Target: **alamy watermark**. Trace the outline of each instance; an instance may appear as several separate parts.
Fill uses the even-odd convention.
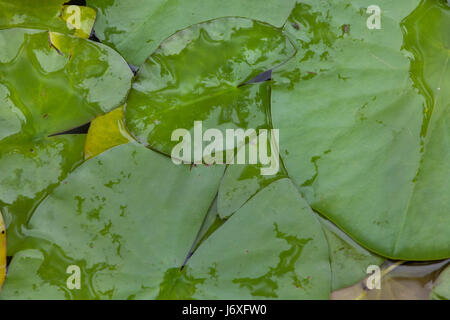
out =
[[[225,132],[225,138],[222,130],[214,128],[206,129],[203,133],[203,126],[202,121],[194,121],[193,134],[186,129],[181,128],[173,131],[171,137],[171,141],[180,141],[173,148],[171,154],[172,161],[176,164],[205,164],[209,165],[216,164],[259,164],[265,166],[260,168],[261,175],[275,175],[279,170],[279,129],[273,129],[226,129]],[[270,153],[268,147],[270,143]]]

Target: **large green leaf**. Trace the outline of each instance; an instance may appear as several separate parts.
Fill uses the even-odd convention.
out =
[[[246,128],[268,128],[270,90],[268,83],[244,84],[255,76],[285,61],[294,54],[294,48],[287,38],[278,29],[266,24],[243,18],[223,18],[192,26],[170,37],[152,54],[140,70],[126,104],[125,114],[126,124],[131,133],[141,142],[161,152],[169,154],[178,141],[171,141],[171,135],[176,129],[183,128],[193,132],[194,121],[203,121],[203,130],[213,128],[221,130],[225,137],[225,129]]]
[[[438,259],[450,256],[450,195],[447,191],[450,187],[450,132],[448,124],[450,115],[449,93],[450,89],[448,60],[450,39],[448,35],[450,10],[443,1],[424,1],[414,10],[419,1],[378,1],[382,12],[382,28],[368,30],[366,8],[373,3],[367,0],[350,1],[342,0],[326,4],[305,0],[298,4],[284,28],[295,40],[298,47],[297,56],[274,75],[275,83],[272,94],[272,125],[280,130],[280,152],[288,173],[312,207],[332,220],[361,244],[382,255],[395,258],[423,260]]]
[[[187,264],[185,273],[187,278],[191,277],[197,280],[193,297],[203,299],[314,299],[327,299],[330,291],[330,269],[327,244],[319,223],[308,205],[303,199],[289,179],[281,179],[271,184],[260,192],[233,215],[199,247]],[[172,293],[171,298],[184,298],[174,295],[179,293],[183,286],[176,283],[172,289],[164,288]]]
[[[70,5],[65,5],[66,0],[20,0],[16,1],[6,0],[0,0],[0,29],[19,27],[24,28],[41,29],[68,34],[72,34],[84,38],[89,38],[95,20],[96,14],[94,9],[82,6]]]
[[[0,100],[2,104],[0,111],[0,204],[3,208],[9,230],[9,245],[14,245],[14,239],[20,232],[21,224],[27,220],[29,213],[45,194],[46,190],[57,183],[83,159],[84,135],[53,135],[81,125],[88,122],[96,116],[122,104],[131,86],[132,74],[124,60],[111,49],[103,45],[78,38],[51,32],[16,28],[0,30]]]
[[[97,19],[95,25],[96,33],[101,40],[110,45],[123,55],[129,62],[135,65],[141,65],[145,60],[160,44],[163,40],[178,31],[194,24],[221,17],[236,16],[251,18],[272,24],[278,27],[282,26],[294,4],[296,0],[267,0],[263,2],[259,0],[230,0],[226,1],[214,0],[146,0],[129,1],[109,0],[88,0],[88,5],[97,9]]]

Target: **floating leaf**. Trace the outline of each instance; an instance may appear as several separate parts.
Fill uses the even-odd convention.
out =
[[[170,37],[152,54],[140,70],[126,103],[125,114],[127,128],[141,142],[159,151],[170,155],[173,147],[180,142],[171,140],[173,132],[177,129],[185,129],[193,133],[194,121],[203,121],[203,130],[210,128],[219,129],[225,137],[225,129],[248,128],[259,129],[268,127],[270,89],[268,83],[245,84],[248,80],[288,59],[294,52],[293,46],[279,30],[269,25],[251,20],[239,18],[224,18],[192,26]]]
[[[73,35],[83,38],[88,38],[90,34],[95,21],[96,13],[94,9],[82,6],[70,5],[63,5],[68,1],[64,0],[42,0],[38,1],[32,0],[22,0],[18,1],[0,0],[0,29],[20,27],[22,28],[41,29]]]
[[[187,1],[161,0],[135,0],[131,6],[128,2],[116,0],[89,0],[88,5],[97,9],[98,16],[95,25],[95,30],[100,39],[114,48],[119,52],[131,63],[135,65],[141,65],[145,60],[160,44],[163,40],[178,31],[195,24],[221,17],[238,16],[259,20],[280,27],[285,21],[296,0],[266,0],[262,6],[261,0],[229,0],[225,2],[218,0],[191,0]],[[133,17],[127,19],[123,17]]]
[[[108,113],[97,117],[91,122],[86,139],[86,143],[84,149],[85,159],[91,158],[115,146],[127,143],[134,140],[125,128],[124,119],[123,106]]]
[[[292,35],[298,48],[297,56],[273,75],[275,83],[272,93],[272,125],[280,130],[280,153],[288,173],[313,208],[333,221],[358,242],[383,256],[400,259],[433,260],[450,256],[450,200],[448,191],[450,180],[450,133],[448,125],[450,114],[450,79],[448,66],[450,9],[440,1],[423,1],[414,9],[419,1],[400,2],[381,1],[382,14],[382,29],[368,30],[366,8],[373,3],[367,0],[351,1],[336,1],[325,5],[321,2],[305,0],[299,3],[286,24],[285,31]]]
[[[374,254],[366,250],[355,242],[347,235],[329,221],[322,218],[320,219],[329,247],[330,262],[332,273],[332,289],[333,291],[350,286],[366,276],[368,267],[372,265],[381,265],[385,259]]]
[[[84,135],[55,135],[81,125],[98,115],[106,112],[122,104],[131,86],[132,74],[124,60],[111,49],[103,45],[82,39],[56,33],[27,29],[13,28],[0,31],[0,100],[3,106],[0,110],[0,205],[4,210],[9,232],[9,245],[14,245],[16,237],[20,238],[21,224],[29,218],[29,213],[45,194],[47,188],[55,185],[70,171],[83,160]]]

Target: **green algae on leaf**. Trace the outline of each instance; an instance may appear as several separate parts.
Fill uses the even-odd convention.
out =
[[[448,36],[449,8],[439,1],[380,1],[379,5],[383,10],[381,30],[369,30],[366,25],[366,8],[373,3],[367,0],[350,1],[337,1],[324,5],[316,1],[305,0],[299,3],[286,24],[285,30],[294,40],[298,49],[297,56],[273,74],[272,107],[272,124],[280,130],[280,153],[287,171],[312,208],[329,218],[359,243],[383,256],[400,259],[431,260],[445,258],[450,255],[450,200],[448,191],[450,180],[450,133],[448,125],[450,115],[448,53]],[[350,25],[348,32],[342,34],[343,24]]]
[[[0,29],[13,28],[25,28],[47,30],[67,34],[71,34],[83,38],[89,38],[95,20],[96,14],[94,9],[82,6],[70,5],[65,5],[66,0],[22,0],[16,1],[4,0],[0,0]]]
[[[95,25],[96,33],[103,42],[114,48],[125,57],[127,61],[139,67],[145,60],[160,44],[165,39],[176,32],[195,24],[222,17],[237,16],[254,19],[268,23],[278,27],[282,26],[296,0],[265,0],[263,4],[258,0],[230,0],[226,1],[216,0],[190,0],[186,1],[166,0],[135,0],[132,5],[126,1],[112,0],[88,0],[87,5],[97,10],[97,19]]]
[[[1,210],[0,211],[0,293],[6,274],[7,259],[6,234],[6,229]]]
[[[85,159],[91,158],[115,146],[127,143],[134,140],[125,128],[123,106],[113,110],[106,114],[99,116],[92,120],[86,138],[86,142],[84,148],[84,153]]]
[[[319,223],[310,208],[298,193],[293,184],[287,179],[282,179],[272,183],[257,194],[229,218],[225,223],[200,245],[187,264],[188,271],[192,277],[204,280],[197,284],[194,299],[325,299],[329,296],[331,282],[327,243]]]
[[[366,270],[369,265],[380,265],[384,259],[368,251],[356,243],[347,235],[329,221],[322,218],[314,213],[321,223],[329,249],[329,258],[331,270],[331,287],[333,291],[352,285],[361,279],[366,275]],[[237,210],[256,195],[267,185],[286,176],[285,174],[264,177],[260,176],[256,165],[246,165],[244,166],[228,166],[219,188],[218,199],[222,204],[219,208],[217,215],[222,218],[226,218]],[[219,218],[216,222],[223,223]],[[213,224],[211,229],[216,230]]]
[[[223,18],[192,26],[170,37],[154,52],[140,69],[126,104],[125,115],[127,127],[137,140],[165,154],[171,154],[171,150],[179,142],[171,140],[174,130],[182,128],[193,132],[194,121],[203,121],[203,130],[214,127],[224,133],[225,129],[248,128],[257,129],[268,128],[270,90],[268,82],[242,85],[247,81],[267,70],[282,63],[294,54],[294,48],[287,38],[277,29],[264,23],[242,18]]]
[[[0,206],[4,208],[5,217],[8,227],[11,228],[9,246],[15,244],[16,231],[20,232],[20,224],[28,220],[30,211],[44,195],[46,189],[56,184],[83,159],[84,135],[54,135],[88,122],[97,115],[102,114],[122,104],[131,85],[132,74],[124,60],[111,49],[103,45],[70,36],[44,31],[16,28],[0,30],[0,96],[3,106],[0,110]]]
[[[355,242],[346,234],[329,221],[322,218],[319,218],[328,243],[331,269],[332,273],[332,290],[335,291],[352,285],[367,275],[367,268],[371,265],[381,265],[385,259],[366,250]]]

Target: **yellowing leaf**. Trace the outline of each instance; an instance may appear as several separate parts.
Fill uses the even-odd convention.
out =
[[[86,140],[84,152],[85,154],[85,159],[91,158],[111,148],[134,140],[125,128],[123,114],[123,106],[103,115],[96,117],[91,123]]]
[[[405,264],[401,261],[393,263],[386,263],[381,267],[379,288],[368,289],[368,284],[371,280],[375,280],[374,275],[366,277],[361,281],[352,286],[335,291],[331,293],[330,298],[334,300],[428,300],[430,296],[431,286],[438,274],[440,270],[448,264],[448,260],[442,261],[430,264],[423,263]]]

